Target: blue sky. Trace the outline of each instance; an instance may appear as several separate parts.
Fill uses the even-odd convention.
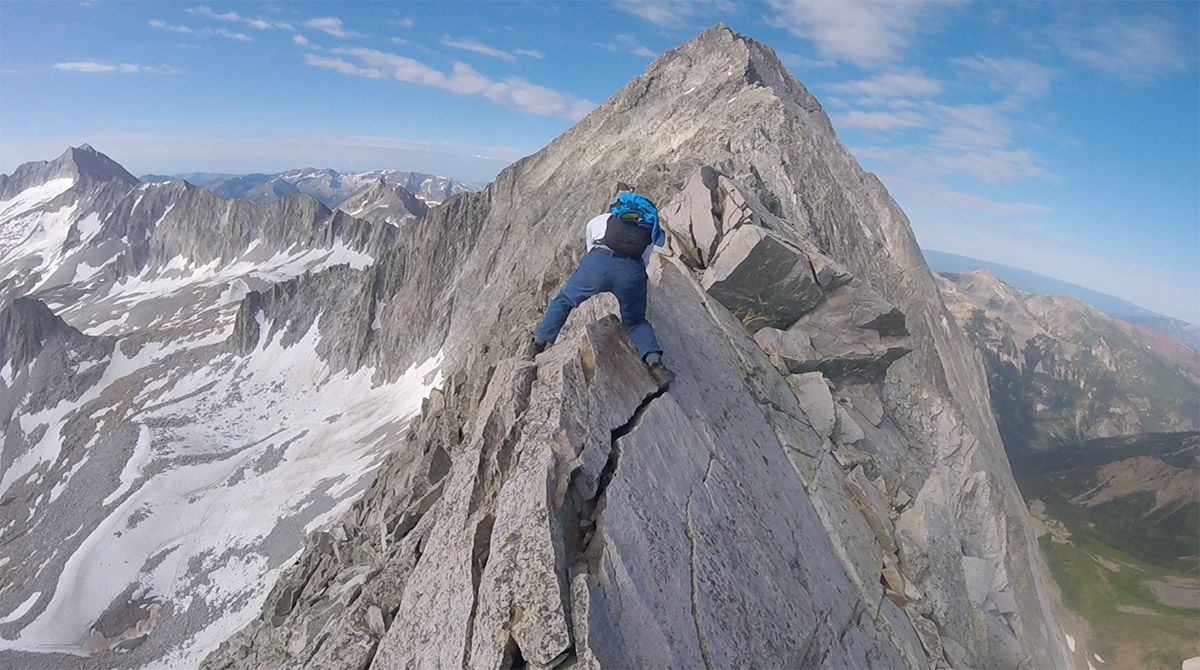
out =
[[[67,146],[87,141],[134,172],[270,172],[309,165],[344,170],[410,168],[484,183],[505,165],[540,148],[639,73],[658,55],[719,20],[773,47],[793,72],[822,101],[844,141],[867,169],[876,172],[909,215],[921,245],[1022,267],[1114,294],[1172,316],[1200,323],[1200,3],[871,2],[866,0],[613,2],[251,3],[18,2],[0,1],[0,171],[57,155]]]

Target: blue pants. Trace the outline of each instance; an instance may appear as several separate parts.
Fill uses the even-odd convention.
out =
[[[535,335],[538,339],[549,343],[555,340],[572,310],[594,295],[603,292],[612,292],[619,302],[621,318],[640,357],[645,358],[649,353],[662,353],[652,327],[645,317],[648,278],[645,267],[641,260],[614,255],[606,249],[592,248],[584,257],[563,288],[551,302]]]

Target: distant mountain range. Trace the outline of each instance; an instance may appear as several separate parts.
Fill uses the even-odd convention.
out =
[[[401,187],[429,206],[437,205],[453,195],[478,190],[476,185],[446,177],[416,172],[396,170],[379,170],[356,173],[340,173],[331,169],[301,168],[273,174],[258,173],[242,175],[215,173],[188,173],[172,175],[147,174],[141,177],[143,182],[160,183],[181,179],[227,198],[248,200],[260,203],[273,201],[297,193],[309,194],[328,208],[335,208],[345,200],[380,181]]]
[[[1015,288],[1032,293],[1047,295],[1067,295],[1078,299],[1102,311],[1131,323],[1147,325],[1177,338],[1195,351],[1200,352],[1200,326],[1154,312],[1117,297],[1064,281],[1019,268],[935,250],[922,249],[923,255],[932,270],[937,273],[961,273],[986,269],[999,279]]]
[[[963,273],[943,273],[938,279],[944,301],[983,356],[998,424],[1010,454],[1030,449],[1047,449],[1090,439],[1154,432],[1195,431],[1200,425],[1200,355],[1175,340],[1141,324],[1131,324],[1069,296],[1035,294],[1014,289],[986,269]]]

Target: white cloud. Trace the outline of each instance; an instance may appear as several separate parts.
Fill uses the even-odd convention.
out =
[[[414,24],[414,19],[410,16],[405,16],[405,17],[388,20],[390,24],[402,28],[411,28]]]
[[[894,62],[912,44],[916,35],[935,23],[936,14],[952,3],[923,0],[768,0],[775,13],[772,22],[802,39],[811,40],[825,57],[848,61],[864,68]]]
[[[919,127],[928,125],[929,119],[924,115],[910,110],[894,111],[870,111],[853,110],[834,115],[834,121],[839,128],[854,128],[881,131],[892,131]]]
[[[302,35],[298,33],[295,33],[292,38],[293,43],[297,45],[306,47],[310,45],[310,41]]]
[[[852,153],[859,159],[877,160],[892,167],[907,170],[912,173],[930,175],[968,175],[987,183],[1009,182],[1024,179],[1053,178],[1046,170],[1039,159],[1029,149],[1017,148],[996,148],[974,147],[963,149],[956,149],[931,146],[906,145],[884,147],[870,146],[853,148]]]
[[[543,52],[536,50],[519,48],[513,51],[518,55],[525,56],[537,59],[543,59],[545,55]]]
[[[358,66],[340,58],[324,57],[311,54],[305,54],[305,62],[312,66],[328,69],[347,75],[378,79],[387,77],[388,73],[381,69]]]
[[[449,74],[408,57],[366,48],[339,48],[332,51],[334,55],[355,57],[360,63],[353,63],[342,58],[319,58],[308,54],[305,61],[310,65],[333,70],[343,74],[372,78],[392,78],[402,82],[440,89],[463,95],[483,97],[499,105],[538,115],[578,120],[596,107],[594,103],[537,85],[517,77],[510,77],[497,81],[486,77],[464,63],[455,63]]]
[[[616,5],[617,9],[662,27],[682,27],[693,16],[710,13],[730,14],[737,12],[737,4],[729,0],[617,0]]]
[[[933,208],[945,215],[958,217],[988,215],[1011,223],[1024,221],[1026,217],[1048,214],[1054,212],[1052,208],[1040,204],[996,200],[951,189],[937,180],[919,179],[901,174],[879,174],[889,191],[907,203],[913,203]]]
[[[828,59],[815,59],[797,53],[785,51],[777,51],[776,53],[782,62],[789,67],[799,70],[832,67],[836,65],[835,61]]]
[[[404,38],[400,37],[392,37],[388,40],[393,44],[400,45],[404,45],[408,44],[408,40]]]
[[[217,29],[212,33],[214,34],[233,41],[248,42],[253,41],[253,38],[241,32],[235,32],[224,29]]]
[[[650,59],[656,58],[658,53],[641,43],[633,35],[625,34],[617,34],[612,39],[597,43],[596,46],[611,51],[618,53],[623,53]]]
[[[319,30],[337,38],[349,38],[362,37],[359,33],[349,30],[345,28],[341,19],[333,17],[324,17],[308,20],[304,25],[314,29]]]
[[[51,67],[61,71],[83,73],[121,74],[178,74],[180,70],[167,65],[153,66],[138,65],[123,63],[102,63],[94,61],[82,61],[80,62],[70,62],[56,63]]]
[[[866,104],[877,104],[887,100],[901,98],[928,98],[942,93],[944,88],[941,82],[925,75],[915,67],[907,70],[881,73],[871,78],[834,84],[829,86],[830,90],[840,93],[859,96]]]
[[[516,61],[516,55],[485,44],[471,38],[464,38],[458,39],[446,37],[442,39],[441,43],[446,46],[453,48],[467,51],[494,58],[510,61]]]
[[[1058,73],[1055,69],[1024,59],[1009,57],[993,57],[981,55],[955,59],[955,64],[966,71],[970,76],[981,79],[994,90],[1003,93],[1009,93],[1026,97],[1037,97],[1047,92]]]
[[[195,30],[187,26],[169,24],[160,20],[152,20],[148,22],[150,26],[159,29],[184,34],[196,34]]]
[[[1141,82],[1151,81],[1186,67],[1185,52],[1180,34],[1180,25],[1163,16],[1144,14],[1139,16],[1110,15],[1086,27],[1062,27],[1055,30],[1053,36],[1062,52],[1079,62],[1126,81]]]
[[[222,28],[218,29],[204,28],[198,30],[187,26],[170,24],[160,20],[151,20],[148,24],[152,27],[163,30],[176,33],[203,36],[217,36],[234,41],[245,42],[249,42],[254,40],[250,36],[243,33],[230,31]]]
[[[199,6],[186,9],[188,13],[213,19],[242,24],[258,30],[280,29],[285,30],[293,30],[293,26],[285,22],[274,22],[259,18],[244,16],[234,11],[222,13],[217,13],[208,6]]]

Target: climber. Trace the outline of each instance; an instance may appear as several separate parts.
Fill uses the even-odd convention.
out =
[[[585,240],[587,251],[563,288],[551,302],[529,348],[529,354],[536,355],[555,340],[572,310],[589,298],[601,292],[612,292],[619,302],[621,318],[638,353],[662,389],[673,380],[674,375],[663,363],[661,350],[652,327],[645,317],[648,279],[646,269],[654,246],[662,247],[666,237],[659,226],[657,209],[652,201],[621,184],[609,205],[609,211],[592,218],[586,225]]]

